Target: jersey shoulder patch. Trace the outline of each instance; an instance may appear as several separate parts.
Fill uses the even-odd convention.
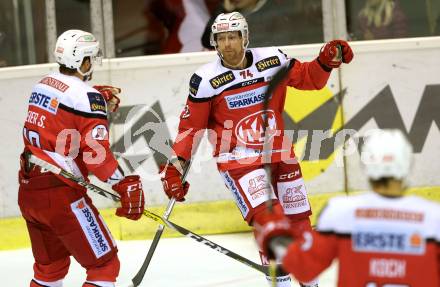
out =
[[[218,69],[216,62],[212,62],[202,66],[198,69],[196,71],[191,77],[189,84],[189,99],[194,102],[201,101],[207,101],[211,99],[216,93],[214,88],[211,82],[212,78],[215,78],[215,73]]]
[[[77,85],[71,89],[70,88],[69,97],[71,101],[71,111],[83,116],[90,117],[107,118],[107,108],[105,100],[101,94],[93,88],[84,83],[83,85]]]
[[[264,48],[256,48],[252,50],[254,57],[254,61],[256,69],[260,72],[270,69],[282,66],[287,60],[286,56],[277,48],[273,47],[266,47]]]
[[[88,102],[89,100],[90,108],[91,112],[102,112],[106,113],[106,104],[105,100],[101,94],[97,92],[89,91],[91,92],[87,92]]]

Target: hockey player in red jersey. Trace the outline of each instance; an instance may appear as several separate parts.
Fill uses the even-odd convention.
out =
[[[54,53],[60,71],[45,76],[33,87],[23,130],[25,150],[21,156],[21,168],[19,172],[19,189],[18,202],[23,216],[26,221],[35,260],[34,267],[34,277],[30,283],[30,287],[60,287],[68,271],[71,255],[87,270],[87,277],[83,287],[113,287],[118,275],[120,266],[117,254],[117,247],[104,221],[83,188],[29,163],[28,158],[29,153],[33,153],[60,166],[77,176],[87,179],[88,174],[92,173],[100,180],[112,185],[113,190],[120,194],[122,206],[117,209],[116,214],[132,220],[139,220],[144,209],[144,197],[140,178],[136,175],[125,176],[110,150],[107,112],[115,110],[120,102],[116,95],[121,90],[110,86],[97,86],[93,88],[86,83],[92,76],[94,63],[100,59],[99,43],[92,34],[78,30],[68,30],[58,37]]]
[[[343,287],[413,287],[440,286],[440,205],[415,196],[404,196],[406,184],[405,179],[409,175],[412,156],[412,148],[400,130],[380,130],[367,138],[361,155],[373,192],[347,197],[338,197],[331,199],[319,217],[316,231],[298,234],[278,206],[273,213],[265,212],[257,220],[256,236],[259,246],[270,256],[275,256],[282,260],[284,269],[300,280],[308,280],[315,277],[329,266],[335,258],[339,261],[338,286]]]
[[[218,15],[212,26],[211,44],[215,47],[219,55],[218,59],[199,68],[190,79],[188,100],[180,117],[179,132],[173,148],[176,155],[170,162],[179,160],[183,166],[191,159],[200,136],[206,129],[210,129],[209,138],[215,150],[213,155],[217,158],[218,168],[226,185],[231,192],[245,221],[251,226],[255,217],[265,209],[265,203],[269,198],[283,207],[283,211],[298,230],[310,230],[310,220],[311,210],[300,168],[296,160],[291,143],[284,136],[282,113],[284,106],[286,85],[305,90],[314,90],[324,88],[332,69],[340,66],[341,62],[348,63],[353,59],[353,52],[347,42],[340,40],[335,40],[325,44],[315,60],[302,63],[295,59],[290,59],[275,47],[247,49],[250,38],[246,19],[238,12]],[[189,188],[189,183],[182,184],[181,175],[172,163],[160,167],[165,194],[182,202]],[[263,167],[263,144],[265,137],[264,131],[268,133],[271,149],[265,152],[270,154],[273,181],[268,184],[267,175]],[[270,79],[283,67],[288,68],[288,76],[271,95],[265,95]],[[277,277],[277,286],[283,287],[292,285],[288,274]],[[339,45],[342,49],[342,60],[335,58]],[[269,97],[268,109],[264,110],[264,100]],[[304,283],[305,286],[316,286],[317,282]],[[265,115],[269,118],[265,127]],[[263,265],[268,263],[262,256]]]

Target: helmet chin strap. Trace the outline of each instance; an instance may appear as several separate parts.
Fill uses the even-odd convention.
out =
[[[77,68],[77,72],[82,76],[83,76],[83,81],[89,81],[91,79],[91,75],[93,72],[93,64],[91,63],[90,69],[86,72],[83,73],[80,68],[80,67]]]

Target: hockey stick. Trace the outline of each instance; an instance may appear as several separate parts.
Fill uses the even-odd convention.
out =
[[[272,182],[271,157],[269,151],[271,147],[269,140],[269,136],[267,130],[268,125],[269,121],[268,116],[269,102],[272,94],[288,76],[290,70],[290,66],[282,66],[272,78],[269,83],[264,100],[263,105],[264,121],[263,130],[264,134],[263,155],[263,164],[268,180],[269,186]],[[275,287],[276,286],[276,282],[275,278],[277,273],[278,268],[275,260],[269,260],[269,274],[272,280],[272,286]],[[270,189],[267,198],[266,203],[266,207],[269,212],[272,212],[273,209],[271,197],[272,189]],[[342,47],[338,44],[335,60],[342,61]],[[274,241],[274,244],[270,244],[272,249],[280,241]]]
[[[136,274],[132,279],[133,287],[139,286],[143,279],[150,263],[158,244],[164,230],[165,226],[164,224],[160,224],[157,230],[149,249],[146,257],[142,265],[139,270]],[[176,201],[173,197],[169,202],[163,216],[164,219],[168,219]],[[189,163],[183,168],[182,180],[182,184],[184,184],[187,173],[188,173],[190,164]]]
[[[267,268],[248,259],[209,240],[178,225],[154,213],[147,210],[144,210],[143,214],[147,217],[178,232],[183,235],[205,245],[218,252],[227,256],[252,268],[267,275]],[[29,162],[37,165],[53,173],[64,177],[90,190],[114,201],[119,201],[120,197],[104,189],[85,181],[84,179],[76,177],[72,174],[58,167],[39,158],[34,155],[29,155]],[[134,287],[132,285],[128,287]]]
[[[264,121],[263,130],[264,134],[263,153],[263,164],[267,179],[270,189],[268,193],[266,203],[266,207],[269,212],[273,212],[273,206],[271,198],[272,193],[271,182],[272,184],[271,158],[271,154],[268,152],[271,148],[268,135],[267,128],[269,121],[268,116],[269,100],[272,94],[279,85],[284,81],[287,76],[289,72],[289,67],[282,67],[273,77],[270,82],[266,91],[266,95],[263,103]],[[276,276],[277,272],[277,264],[275,260],[271,259],[268,266],[268,274],[272,282],[271,286],[276,287],[277,283]]]
[[[160,239],[164,230],[165,226],[162,224],[160,224],[156,232],[145,259],[142,265],[136,274],[132,279],[132,284],[131,286],[135,287],[139,286],[143,279],[147,270]],[[163,216],[167,220],[173,208],[176,201],[173,197],[169,202]]]

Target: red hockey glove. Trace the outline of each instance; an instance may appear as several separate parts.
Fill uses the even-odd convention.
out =
[[[296,237],[296,235],[292,227],[288,218],[284,214],[281,205],[277,204],[273,206],[271,213],[267,210],[256,214],[253,220],[253,223],[256,241],[260,249],[266,257],[270,259],[274,259],[274,255],[269,246],[271,240],[276,237],[287,237],[292,239]]]
[[[117,216],[125,217],[132,220],[136,220],[140,219],[143,213],[144,209],[145,202],[144,195],[142,188],[142,184],[139,175],[130,175],[132,176],[127,176],[118,183],[112,186],[113,190],[115,190],[121,197],[121,207],[117,208],[116,213]]]
[[[110,112],[114,112],[118,109],[120,101],[119,97],[116,95],[121,93],[121,89],[116,87],[105,85],[96,85],[92,87],[94,88],[100,92],[100,93],[104,98],[107,103],[108,109]]]
[[[338,68],[342,63],[350,63],[354,56],[353,52],[351,48],[347,42],[343,40],[334,40],[327,43],[321,48],[320,53],[318,57],[318,61],[323,65],[329,68]],[[341,56],[338,50],[340,48]]]
[[[184,201],[190,185],[188,182],[182,183],[181,174],[174,165],[170,164],[165,165],[161,165],[159,171],[162,176],[161,181],[162,179],[163,188],[168,198],[174,198],[180,202]]]

